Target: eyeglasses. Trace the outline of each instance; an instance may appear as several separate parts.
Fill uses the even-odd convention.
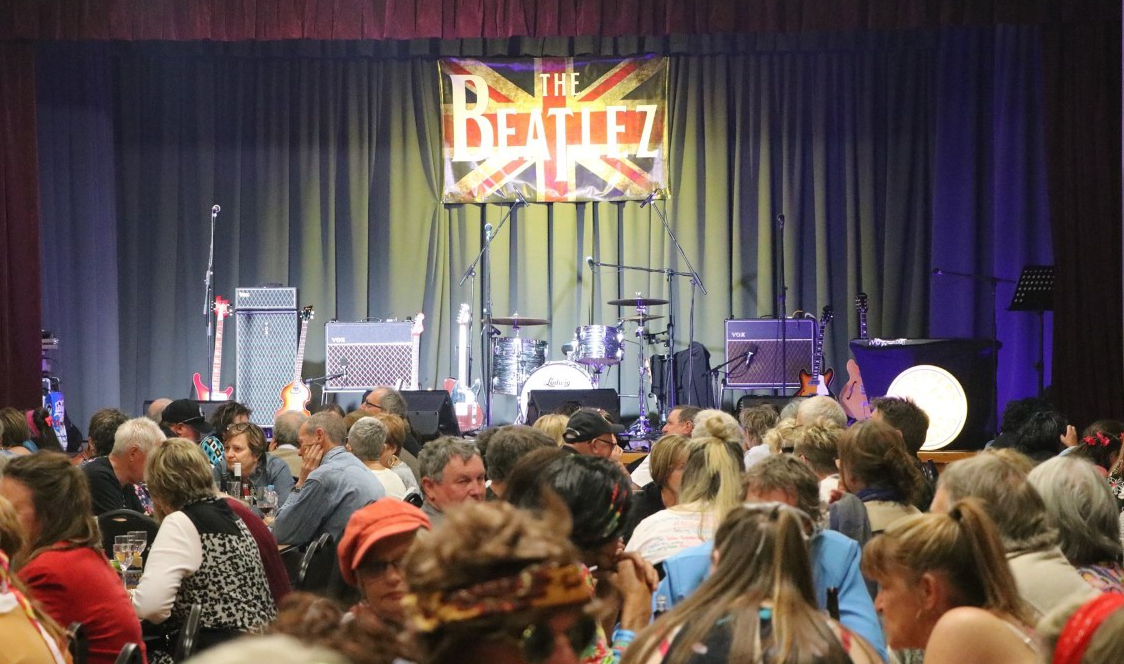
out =
[[[364,574],[368,574],[375,577],[379,577],[385,574],[391,568],[400,573],[403,571],[404,559],[400,559],[391,561],[369,560],[365,560],[360,567],[360,571]]]
[[[381,405],[364,400],[361,405],[365,409],[376,409],[381,411],[385,410]]]
[[[526,661],[535,664],[547,661],[554,655],[556,636],[554,629],[544,620],[529,624],[522,632],[519,638],[519,646]],[[596,624],[594,619],[590,616],[582,614],[574,624],[563,633],[573,652],[579,656],[590,646],[596,636]]]

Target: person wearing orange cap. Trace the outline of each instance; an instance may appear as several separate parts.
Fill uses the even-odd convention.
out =
[[[366,506],[352,515],[344,531],[337,552],[343,577],[348,583],[358,588],[363,600],[351,610],[367,612],[381,621],[399,625],[404,623],[404,611],[401,603],[408,591],[402,569],[402,562],[420,530],[432,528],[429,518],[420,509],[400,500],[382,499]]]

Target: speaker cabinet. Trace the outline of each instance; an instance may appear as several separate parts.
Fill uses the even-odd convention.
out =
[[[272,426],[275,411],[281,406],[281,390],[292,381],[299,335],[298,322],[296,311],[238,310],[235,315],[236,329],[236,378],[234,398],[251,409],[250,421],[261,426]]]
[[[767,389],[799,385],[799,374],[802,369],[811,373],[816,320],[809,318],[797,319],[729,319],[725,321],[726,362],[735,361],[727,367],[728,373],[726,387],[738,389]],[[782,353],[782,323],[784,330],[786,352]]]
[[[407,418],[420,443],[428,442],[442,435],[457,436],[461,434],[449,392],[442,390],[404,390],[400,392],[407,405]]]
[[[620,422],[620,406],[619,397],[615,389],[602,388],[598,389],[563,390],[533,390],[529,392],[526,424],[531,425],[541,415],[549,414],[568,402],[575,402],[584,408],[599,408],[608,412],[615,422]]]

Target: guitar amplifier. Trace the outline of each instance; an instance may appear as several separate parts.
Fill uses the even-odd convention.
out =
[[[364,391],[382,386],[394,386],[400,383],[408,384],[414,371],[412,327],[412,321],[392,321],[388,322],[328,322],[325,329],[326,349],[326,374],[333,374],[346,371],[346,375],[325,382],[325,392],[351,392]]]
[[[725,339],[726,361],[735,360],[727,369],[726,387],[738,389],[768,389],[800,385],[799,374],[801,370],[811,372],[817,320],[811,318],[783,319],[786,348],[783,367],[781,349],[782,321],[777,319],[726,319],[725,324]]]
[[[235,310],[297,310],[297,289],[282,287],[259,287],[257,288],[237,288],[233,305]]]

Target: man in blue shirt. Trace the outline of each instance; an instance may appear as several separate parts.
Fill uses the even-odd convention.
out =
[[[330,533],[338,543],[349,519],[354,512],[366,505],[386,496],[383,486],[365,464],[344,448],[347,432],[345,421],[334,413],[322,412],[313,415],[299,428],[298,437],[300,445],[298,452],[303,460],[299,478],[288,499],[278,510],[273,526],[273,533],[279,543],[300,546],[315,540],[324,532]]]

